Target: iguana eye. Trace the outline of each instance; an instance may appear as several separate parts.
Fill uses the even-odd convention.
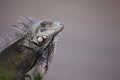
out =
[[[37,38],[38,42],[41,42],[39,43],[43,42],[43,37],[39,37]]]
[[[45,27],[46,26],[46,22],[42,22],[40,25],[42,26],[40,27]]]
[[[45,21],[40,24],[42,28],[43,27],[50,27],[52,24],[53,23],[49,21]]]

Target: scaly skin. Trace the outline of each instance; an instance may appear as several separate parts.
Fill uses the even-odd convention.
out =
[[[35,76],[33,72],[34,72],[33,68],[37,69],[41,69],[42,68],[46,72],[48,68],[48,64],[50,61],[51,56],[54,50],[54,39],[57,35],[57,34],[63,30],[63,23],[62,23],[58,21],[43,21],[37,20],[33,18],[29,17],[21,17],[25,19],[24,20],[28,21],[28,23],[26,22],[19,22],[22,23],[24,28],[23,29],[19,27],[14,25],[15,29],[16,27],[18,31],[21,31],[17,34],[17,38],[14,38],[10,43],[6,45],[1,48],[0,53],[0,80],[25,80],[25,77],[28,77],[30,79],[34,79],[34,75]],[[39,74],[41,75],[42,72],[38,71]]]

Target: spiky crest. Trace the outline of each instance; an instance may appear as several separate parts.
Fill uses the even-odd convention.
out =
[[[38,21],[38,19],[36,19],[33,17],[26,17],[20,16],[20,20],[18,20],[18,23],[20,24],[16,25],[12,25],[12,28],[16,30],[15,31],[11,33],[6,35],[5,37],[0,39],[0,51],[4,50],[5,48],[11,45],[16,42],[20,39],[21,39],[21,35],[22,37],[23,35],[27,29],[33,25],[34,23]],[[21,26],[21,24],[22,24],[22,25]]]

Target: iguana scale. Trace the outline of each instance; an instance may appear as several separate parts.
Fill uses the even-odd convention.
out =
[[[49,62],[50,62],[51,57],[54,51],[55,43],[55,41],[54,41],[56,37],[63,29],[63,23],[58,21],[52,21],[40,20],[36,19],[33,17],[21,17],[21,20],[19,20],[20,25],[12,25],[14,29],[15,29],[18,31],[13,34],[7,35],[7,38],[1,39],[0,50],[0,80],[26,80],[30,79],[33,80],[34,78],[34,73],[39,73],[39,75],[42,75],[42,69],[44,73],[47,71]],[[22,27],[21,25],[22,23]]]

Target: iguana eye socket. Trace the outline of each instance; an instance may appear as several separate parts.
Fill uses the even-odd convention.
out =
[[[49,28],[52,24],[53,23],[49,21],[45,21],[40,24],[42,28],[43,27],[48,27],[49,25]]]
[[[41,42],[39,43],[43,42],[43,37],[39,37],[37,38],[38,42]]]
[[[39,25],[41,25],[41,27],[46,27],[47,23],[45,22],[43,22]]]

